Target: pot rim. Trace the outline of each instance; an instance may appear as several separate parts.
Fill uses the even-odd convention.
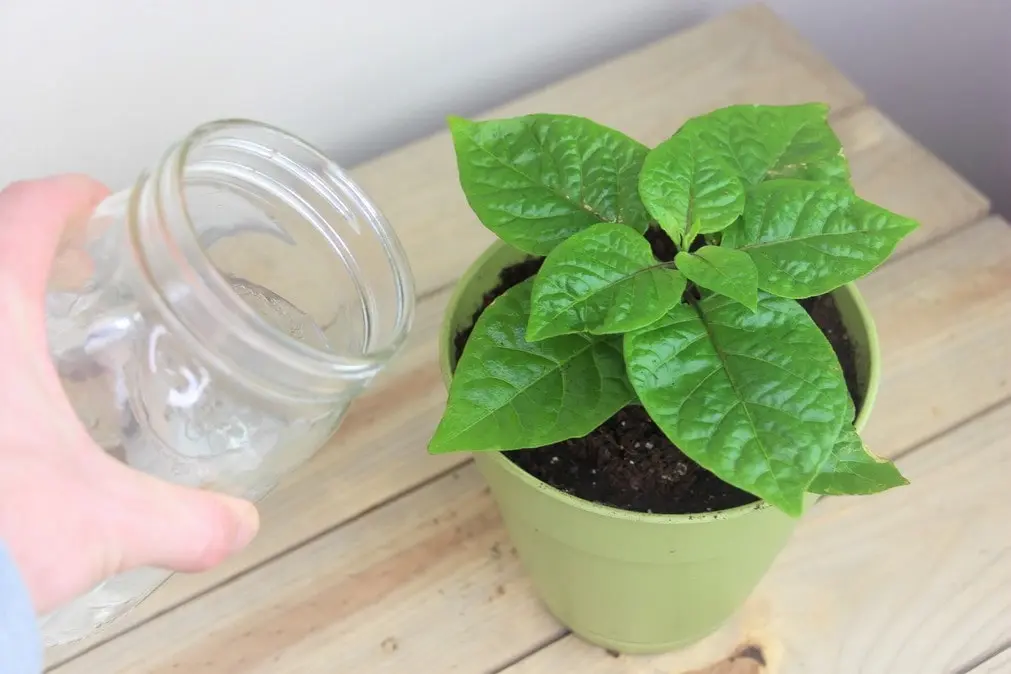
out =
[[[471,452],[472,457],[477,454],[496,463],[501,469],[554,499],[577,509],[612,519],[661,525],[668,524],[694,524],[732,519],[774,507],[763,500],[729,509],[710,512],[683,514],[659,514],[631,511],[590,501],[567,493],[535,477],[507,458],[502,451],[483,450],[479,452]],[[453,318],[460,301],[475,278],[503,251],[514,248],[497,238],[468,268],[457,282],[444,314],[439,335],[439,354],[440,368],[444,384],[448,391],[452,379],[451,358],[456,327]],[[855,283],[848,283],[834,290],[832,294],[846,294],[864,325],[868,359],[868,373],[863,404],[853,425],[858,432],[865,427],[875,400],[880,379],[881,358],[879,341],[872,315]]]

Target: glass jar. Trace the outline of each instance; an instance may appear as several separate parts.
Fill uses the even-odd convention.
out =
[[[277,129],[238,119],[202,125],[176,146],[131,189],[104,200],[85,226],[67,230],[55,261],[46,300],[50,353],[67,394],[95,441],[106,451],[134,468],[173,482],[259,500],[288,472],[306,461],[333,434],[351,402],[385,365],[404,340],[413,312],[413,285],[405,254],[386,219],[346,174],[312,146]],[[171,574],[159,569],[138,569],[110,579],[81,598],[41,619],[47,646],[81,638],[136,605]]]

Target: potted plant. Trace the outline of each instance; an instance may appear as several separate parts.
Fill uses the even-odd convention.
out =
[[[840,143],[827,121],[827,105],[786,106],[739,105],[693,118],[653,150],[618,131],[579,117],[541,114],[480,122],[449,118],[462,188],[477,218],[500,238],[464,275],[447,312],[440,350],[450,400],[428,449],[433,453],[472,451],[533,585],[553,614],[583,639],[621,652],[656,652],[680,647],[713,631],[739,607],[785,544],[804,508],[822,494],[869,494],[907,483],[893,464],[868,452],[859,435],[871,409],[878,380],[878,351],[871,317],[852,282],[880,265],[917,223],[857,197]]]

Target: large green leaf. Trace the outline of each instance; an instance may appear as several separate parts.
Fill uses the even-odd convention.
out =
[[[743,212],[745,201],[744,186],[734,171],[722,158],[693,136],[679,133],[650,151],[645,160],[639,180],[639,192],[644,204],[659,224],[676,242],[680,242],[693,223],[698,233],[709,233],[719,231],[730,225]]]
[[[767,179],[793,178],[849,184],[849,170],[840,141],[827,122],[828,106],[818,103],[791,106],[739,105],[719,109],[688,121],[679,132],[704,141],[716,155],[733,167],[746,185],[753,185]]]
[[[623,223],[640,232],[646,231],[649,219],[637,191],[638,177],[648,149],[626,135],[583,118],[563,115],[536,114],[517,118],[478,122],[452,117],[449,124],[455,146],[461,185],[471,207],[485,226],[510,244],[532,254],[545,255],[556,245],[573,234],[601,221]]]
[[[682,251],[676,254],[675,263],[684,276],[695,284],[731,298],[745,305],[753,311],[757,309],[758,291],[758,273],[754,263],[747,253],[729,248],[707,245],[692,253]]]
[[[524,335],[529,314],[532,279],[512,288],[498,298],[483,312],[469,338],[452,380],[447,408],[429,446],[431,453],[532,448],[586,435],[635,398],[623,369],[620,339],[612,336],[566,335],[537,342],[528,342]]]
[[[646,329],[625,335],[624,353],[630,381],[651,418],[684,453],[728,483],[761,497],[792,516],[801,514],[805,491],[833,446],[850,403],[840,365],[828,341],[797,302],[762,293],[755,313],[724,296],[714,295],[694,306],[682,304],[673,308],[664,319]]]
[[[831,495],[863,495],[877,493],[892,488],[908,484],[908,480],[903,476],[892,462],[872,454],[865,446],[861,438],[850,423],[846,423],[842,428],[832,450],[820,468],[816,477],[807,490],[812,493]]]
[[[795,180],[768,181],[752,189],[742,218],[722,233],[721,245],[747,251],[759,270],[759,288],[783,297],[800,298],[823,294],[867,274],[887,259],[901,239],[917,228],[917,223],[859,198],[847,188]]]
[[[547,256],[534,282],[527,339],[537,340],[574,332],[590,332],[596,334],[620,333],[644,327],[657,320],[679,301],[686,285],[684,277],[672,269],[659,267],[646,238],[622,224],[602,223],[576,234],[558,246]]]

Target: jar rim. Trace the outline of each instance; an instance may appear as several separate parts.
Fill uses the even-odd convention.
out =
[[[344,169],[307,141],[279,128],[253,120],[236,118],[211,121],[198,126],[170,151],[157,172],[152,177],[157,194],[155,200],[161,210],[167,197],[177,201],[181,206],[178,213],[185,226],[175,226],[162,243],[168,243],[212,288],[205,300],[216,302],[221,313],[214,315],[257,353],[269,353],[286,367],[305,375],[327,379],[370,378],[391,358],[405,340],[413,319],[414,301],[414,284],[406,254],[392,227],[378,208]],[[238,140],[250,132],[266,133],[278,139],[278,146],[286,145],[305,157],[292,157],[274,148],[250,143],[241,148],[285,163],[285,167],[322,197],[332,201],[337,212],[351,207],[363,216],[372,236],[378,241],[385,256],[395,295],[396,315],[392,326],[384,331],[377,344],[365,344],[360,355],[330,351],[296,339],[273,325],[239,297],[223,272],[218,269],[204,250],[186,198],[184,185],[191,155],[197,148],[207,147],[212,138],[233,137]],[[306,156],[312,160],[311,167],[304,161]]]

